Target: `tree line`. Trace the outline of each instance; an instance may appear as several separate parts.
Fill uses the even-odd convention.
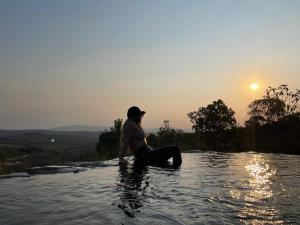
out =
[[[265,94],[259,99],[252,101],[248,106],[248,118],[243,126],[237,124],[234,110],[226,105],[223,100],[219,99],[206,106],[200,107],[196,110],[186,114],[192,125],[193,132],[185,132],[180,129],[173,129],[168,120],[164,121],[158,132],[149,134],[147,138],[149,145],[156,147],[169,144],[176,144],[183,150],[199,149],[203,150],[224,151],[238,152],[243,151],[274,152],[300,154],[300,90],[291,91],[285,84],[274,88],[270,87],[265,90]],[[116,119],[112,128],[100,134],[96,149],[100,156],[107,158],[117,157],[122,125],[122,119]]]

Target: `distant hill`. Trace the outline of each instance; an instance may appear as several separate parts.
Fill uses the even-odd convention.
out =
[[[31,145],[36,144],[40,145],[41,144],[51,144],[51,140],[54,139],[56,144],[70,145],[87,144],[96,144],[98,138],[101,131],[96,132],[94,131],[76,131],[54,130],[0,130],[0,144],[25,144]]]
[[[100,132],[105,130],[106,128],[108,131],[109,127],[103,126],[95,126],[79,125],[69,125],[67,126],[58,127],[54,128],[53,128],[49,130],[62,131],[84,131],[97,132],[101,131]]]
[[[96,126],[78,125],[66,125],[68,126],[63,126],[50,129],[50,130],[55,131],[82,131],[97,132],[101,132],[105,130],[110,130],[110,127],[106,126]],[[145,131],[148,133],[156,133],[158,130],[158,128],[145,128]]]
[[[94,133],[98,134],[104,131],[105,130],[110,130],[110,126],[98,126],[78,125],[68,125],[64,126],[47,129],[26,129],[12,130],[14,129],[9,130],[1,129],[0,127],[0,139],[1,137],[10,136],[15,136],[16,134],[29,133],[44,133],[50,134],[54,133],[58,134],[59,133],[65,135],[67,134],[73,136],[81,136],[79,135],[87,136],[85,135],[89,136],[92,135],[88,133]],[[146,128],[148,127],[144,128],[146,133],[157,133],[159,129],[160,128]],[[192,132],[192,130],[190,129],[182,129],[186,132]]]

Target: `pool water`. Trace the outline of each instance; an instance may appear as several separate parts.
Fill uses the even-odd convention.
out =
[[[178,169],[155,167],[150,166],[143,168],[131,165],[127,168],[119,169],[115,160],[110,161],[106,166],[83,170],[78,173],[64,173],[36,175],[28,177],[18,177],[6,179],[0,179],[0,225],[15,225],[19,224],[38,225],[58,224],[63,225],[90,224],[122,224],[126,225],[137,224],[263,224],[297,224],[300,220],[300,156],[280,154],[238,153],[224,153],[195,151],[190,153],[183,153],[183,165]]]

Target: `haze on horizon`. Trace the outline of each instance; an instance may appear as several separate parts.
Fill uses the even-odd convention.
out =
[[[2,0],[0,4],[0,129],[50,128],[63,125],[78,124],[98,126],[110,126],[115,118],[125,118],[126,111],[130,105],[138,105],[147,112],[143,126],[150,128],[159,127],[163,120],[169,120],[174,127],[190,128],[191,124],[185,114],[220,98],[236,112],[236,116],[241,125],[246,118],[247,105],[254,99],[260,97],[267,86],[276,86],[285,82],[292,89],[300,87],[300,66],[299,62],[300,44],[300,1],[293,0],[219,1],[214,0],[198,1],[167,0],[163,1],[64,1],[29,1]],[[256,82],[259,88],[252,88],[248,86]]]

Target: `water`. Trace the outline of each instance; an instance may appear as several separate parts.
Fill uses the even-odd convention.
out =
[[[196,153],[183,153],[183,166],[179,169],[150,167],[142,169],[130,166],[127,170],[121,170],[116,166],[110,166],[91,169],[74,174],[73,173],[45,175],[5,179],[0,179],[0,225],[26,224],[31,225],[56,224],[65,225],[88,224],[131,224],[273,224],[296,224],[300,219],[300,156],[279,154],[232,153],[198,152]]]

